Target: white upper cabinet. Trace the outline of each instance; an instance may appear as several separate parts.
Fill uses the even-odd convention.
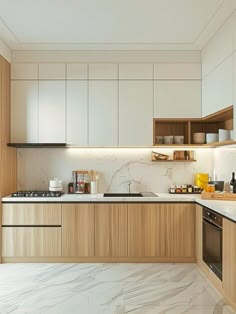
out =
[[[38,143],[38,81],[28,81],[12,81],[11,84],[11,143]]]
[[[67,65],[58,63],[52,64],[54,63],[50,64],[47,63],[43,64],[39,64],[39,79],[51,79],[55,80],[60,79],[65,79],[66,77],[66,66]]]
[[[120,81],[119,84],[119,146],[152,146],[153,140],[153,81],[134,81],[130,80],[128,81]]]
[[[233,53],[234,47],[234,33],[235,27],[233,24],[233,20],[229,19],[214,35],[209,41],[202,51],[202,76],[203,78],[213,70],[217,66]]]
[[[234,103],[233,97],[234,93],[234,66],[233,55],[232,55],[207,75],[202,81],[202,115],[206,116],[222,109],[226,108]]]
[[[39,143],[66,143],[65,133],[66,125],[65,127],[66,115],[66,85],[65,81],[39,81]]]
[[[89,81],[89,146],[114,146],[118,145],[118,85],[117,81],[98,81]]]
[[[72,64],[67,64],[67,79],[70,80],[77,80],[81,79],[82,80],[86,80],[88,77],[88,65],[86,64],[74,63],[70,63]]]
[[[38,64],[23,64],[13,63],[11,66],[11,79],[20,79],[22,80],[27,79],[31,80],[38,79]]]
[[[78,81],[72,80],[74,81],[67,81],[67,138],[66,143],[71,145],[75,145],[84,146],[88,145],[88,82],[80,80]]]
[[[201,81],[182,80],[176,81],[167,80],[165,81],[154,81],[154,118],[201,118]]]
[[[116,64],[89,64],[89,79],[91,80],[95,79],[96,80],[102,79],[100,80],[111,79],[117,79],[118,77],[118,65]]]
[[[199,63],[161,63],[157,64],[154,64],[154,79],[201,79],[201,64]]]
[[[145,79],[149,80],[153,79],[153,64],[137,64],[133,63],[135,64],[119,64],[119,78],[120,80],[125,79],[140,79],[145,80]]]

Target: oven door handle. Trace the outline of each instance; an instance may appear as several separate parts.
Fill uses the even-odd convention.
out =
[[[203,222],[210,224],[210,225],[219,231],[222,231],[222,227],[221,227],[217,225],[209,219],[208,219],[205,217],[203,217]]]

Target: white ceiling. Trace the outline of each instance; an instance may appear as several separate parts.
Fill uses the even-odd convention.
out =
[[[13,50],[58,49],[111,49],[200,49],[236,8],[236,0],[39,0],[0,0],[0,38]]]

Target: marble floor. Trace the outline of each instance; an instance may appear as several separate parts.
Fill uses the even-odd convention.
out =
[[[224,304],[223,299],[202,275],[195,264],[1,264],[0,269],[0,313],[35,313],[58,314],[122,314],[126,313],[137,314],[178,314],[182,313],[191,314],[230,314],[235,313],[230,306]]]

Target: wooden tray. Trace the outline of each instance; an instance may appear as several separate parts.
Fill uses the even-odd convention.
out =
[[[224,192],[214,193],[216,192],[202,192],[201,197],[202,199],[217,200],[227,200],[236,201],[236,194]]]

